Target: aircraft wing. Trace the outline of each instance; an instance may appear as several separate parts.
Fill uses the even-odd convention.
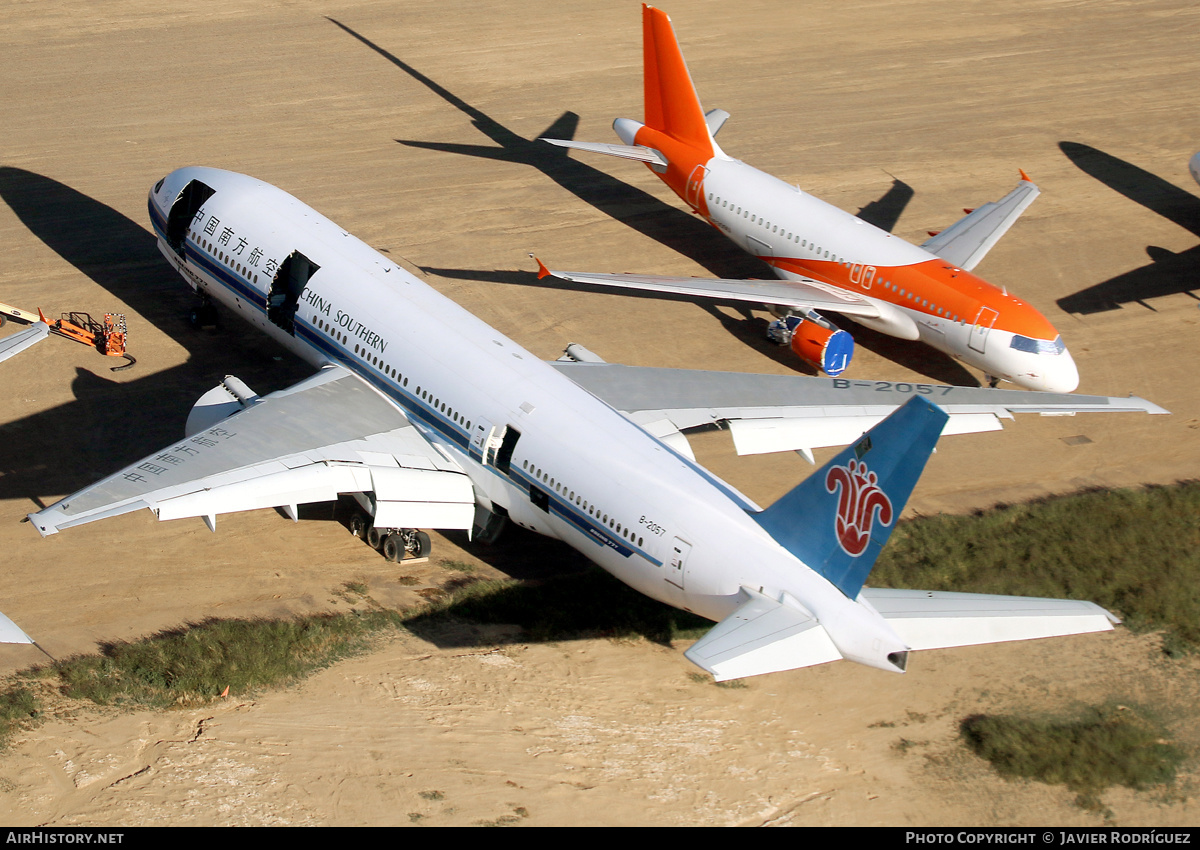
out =
[[[334,500],[341,493],[374,493],[376,524],[389,527],[470,529],[474,515],[474,486],[458,464],[443,454],[412,425],[403,412],[361,378],[339,366],[330,366],[290,388],[260,398],[243,410],[201,430],[28,517],[43,536],[77,525],[145,508],[153,510],[160,520],[200,516],[214,529],[216,514],[268,507],[282,507],[295,519],[298,504]]]
[[[922,395],[946,411],[950,416],[942,435],[999,430],[1003,419],[1012,419],[1014,414],[1069,415],[1084,412],[1140,412],[1161,414],[1169,412],[1139,397],[1123,398],[898,382],[717,372],[629,366],[599,362],[554,361],[555,368],[683,454],[692,456],[683,431],[716,424],[730,429],[739,455],[795,450],[811,460],[811,449],[849,444],[914,395]]]
[[[953,225],[927,240],[921,247],[967,271],[973,269],[1041,192],[1022,172],[1022,179],[1016,188],[999,201],[987,203],[973,210]]]
[[[39,322],[34,323],[29,327],[0,340],[0,361],[6,360],[46,338],[49,333],[49,326],[44,322]]]
[[[933,591],[863,588],[860,594],[889,624],[899,636],[914,650],[964,646],[1111,630],[1120,620],[1100,606],[1088,601]]]
[[[539,262],[538,278],[553,276],[560,279],[589,285],[608,286],[721,300],[750,302],[762,305],[778,305],[802,311],[812,310],[837,312],[848,316],[879,317],[881,313],[876,303],[872,300],[815,280],[740,280],[556,271],[551,271]]]

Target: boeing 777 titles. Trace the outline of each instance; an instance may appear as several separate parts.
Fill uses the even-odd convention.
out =
[[[1078,385],[1078,370],[1055,327],[1033,306],[970,272],[1040,192],[1024,173],[1017,187],[1000,201],[986,203],[918,247],[723,153],[714,138],[730,114],[719,109],[703,112],[668,16],[652,6],[643,6],[645,123],[619,117],[612,126],[624,145],[544,139],[553,144],[642,161],[697,213],[741,247],[765,261],[783,281],[727,280],[551,271],[539,262],[539,277],[553,275],[570,281],[763,304],[777,316],[767,335],[831,377],[843,373],[853,355],[853,338],[821,315],[826,311],[842,314],[867,327],[905,340],[918,340],[982,370],[993,386],[1001,379],[1029,389],[1071,393]]]
[[[211,168],[185,167],[162,178],[149,193],[149,214],[162,254],[208,305],[220,304],[313,365],[315,375],[263,398],[232,376],[199,399],[179,440],[28,517],[42,535],[146,507],[161,520],[200,516],[214,531],[218,513],[278,506],[295,520],[299,505],[352,496],[360,506],[352,524],[392,559],[429,549],[428,527],[493,536],[508,522],[562,540],[636,590],[719,623],[686,654],[719,678],[741,677],[846,658],[886,670],[904,671],[908,650],[1109,629],[1114,618],[1090,602],[868,589],[863,584],[940,434],[994,429],[1014,412],[1165,411],[1143,400],[913,384],[628,367],[604,362],[575,346],[570,361],[543,362],[329,220],[278,188],[247,176]],[[849,445],[834,460],[765,510],[695,462],[683,431],[714,424],[732,428],[740,451],[803,450],[819,445]]]

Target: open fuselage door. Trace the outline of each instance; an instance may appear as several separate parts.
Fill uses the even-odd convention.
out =
[[[269,320],[288,333],[294,335],[294,318],[301,294],[311,278],[321,268],[298,251],[293,251],[282,263],[271,282],[266,298],[266,313]]]
[[[184,249],[188,227],[203,204],[214,194],[215,190],[198,180],[191,180],[185,186],[173,204],[168,215],[166,231],[167,240],[172,249],[183,259]]]

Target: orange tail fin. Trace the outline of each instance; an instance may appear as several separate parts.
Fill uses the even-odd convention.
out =
[[[712,156],[712,143],[701,105],[674,33],[670,18],[661,10],[648,5],[643,5],[644,74],[645,124],[687,145],[705,150]]]

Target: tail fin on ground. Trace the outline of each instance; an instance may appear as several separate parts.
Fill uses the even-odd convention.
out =
[[[852,599],[856,598],[921,474],[949,417],[944,411],[923,398],[915,397],[764,511],[751,515],[776,541]]]
[[[694,86],[677,41],[670,19],[664,11],[648,5],[643,5],[644,78],[645,124],[683,143],[709,151],[710,157],[713,143],[707,122]]]

